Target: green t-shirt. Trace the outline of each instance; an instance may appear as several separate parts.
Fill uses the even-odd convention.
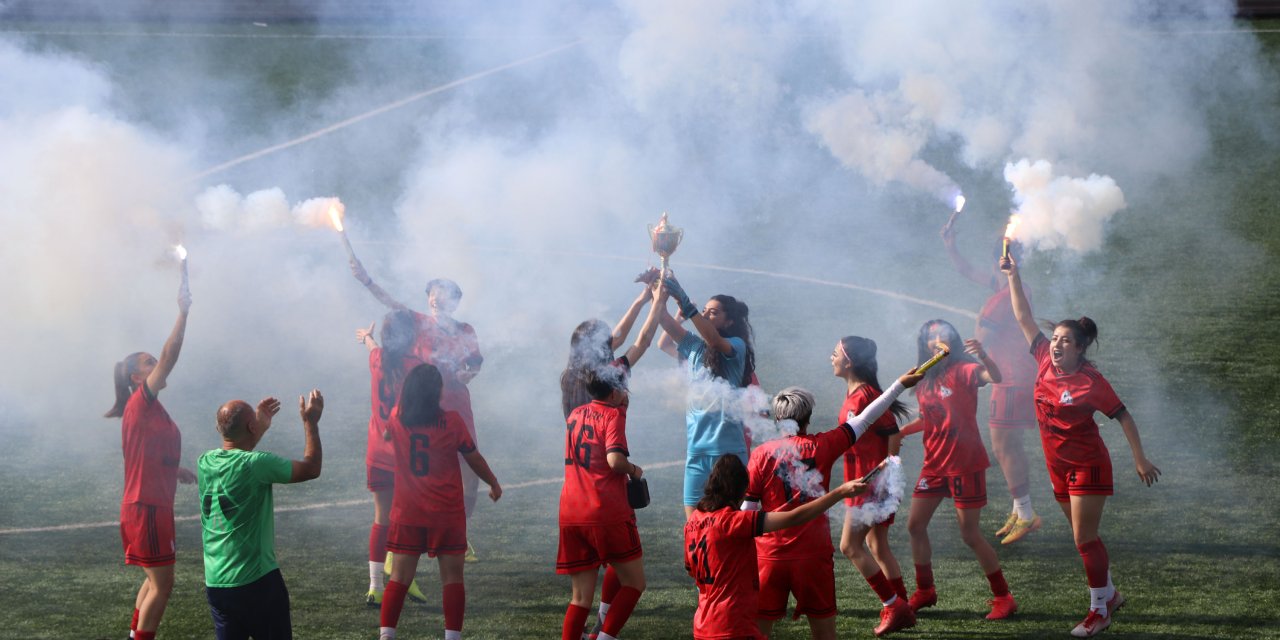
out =
[[[267,452],[218,449],[204,453],[198,460],[198,487],[200,499],[205,579],[207,587],[237,587],[252,583],[278,567],[274,552],[274,529],[272,483],[288,483],[292,473],[292,461]]]

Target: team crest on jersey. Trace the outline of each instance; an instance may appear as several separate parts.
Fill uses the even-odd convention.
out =
[[[1069,405],[1073,404],[1073,399],[1069,391],[1064,389],[1060,397],[1060,404],[1065,405]]]
[[[942,398],[946,398],[952,396],[952,391],[949,387],[945,386],[940,386],[940,394]]]
[[[916,488],[919,491],[927,491],[929,488],[928,479],[921,477],[918,482]]]

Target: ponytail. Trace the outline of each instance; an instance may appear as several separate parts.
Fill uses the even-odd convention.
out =
[[[137,365],[143,353],[139,352],[128,355],[124,360],[117,362],[114,368],[114,383],[116,399],[114,406],[103,416],[107,418],[118,418],[123,417],[126,404],[136,388],[132,383],[132,375],[137,372]]]

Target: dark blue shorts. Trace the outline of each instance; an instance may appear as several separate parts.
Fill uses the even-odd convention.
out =
[[[237,587],[206,587],[206,594],[214,624],[216,640],[292,640],[289,597],[281,572],[277,568],[252,583]]]

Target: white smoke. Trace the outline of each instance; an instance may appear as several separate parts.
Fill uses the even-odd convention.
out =
[[[1023,159],[1005,166],[1004,176],[1012,187],[1018,221],[1013,233],[1015,239],[1040,249],[1065,248],[1081,254],[1101,249],[1108,221],[1115,213],[1126,206],[1124,195],[1112,178],[1095,174],[1083,178],[1055,175],[1052,164],[1044,160],[1033,162]]]
[[[842,163],[879,186],[894,181],[927,192],[950,204],[960,191],[951,178],[919,157],[930,138],[931,128],[923,118],[914,114],[905,102],[890,94],[869,95],[860,90],[852,90],[843,96],[813,109],[806,122],[808,130],[819,137],[824,146]]]
[[[870,527],[887,519],[897,511],[905,491],[905,482],[900,456],[888,456],[885,468],[872,479],[867,500],[861,504],[848,508],[848,518],[865,527]]]
[[[250,232],[258,230],[286,227],[293,224],[322,228],[331,226],[329,212],[330,206],[342,207],[337,198],[327,197],[311,198],[291,206],[283,190],[277,187],[255,191],[243,196],[227,184],[222,184],[206,189],[195,198],[195,206],[205,227],[213,230]]]

